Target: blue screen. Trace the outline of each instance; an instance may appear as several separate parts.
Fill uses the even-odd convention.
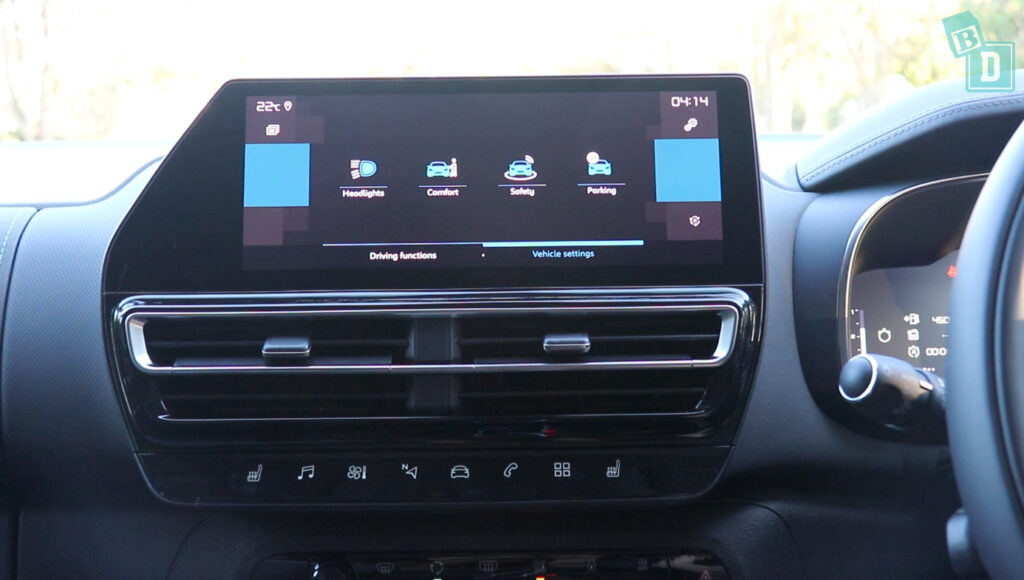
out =
[[[310,143],[275,143],[273,144],[245,144],[243,202],[245,207],[306,207],[310,205]]]

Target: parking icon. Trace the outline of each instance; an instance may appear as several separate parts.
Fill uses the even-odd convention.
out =
[[[987,42],[979,49],[967,54],[966,75],[966,91],[971,92],[1012,92],[1015,88],[1015,76],[1014,71],[1015,51],[1013,42]]]

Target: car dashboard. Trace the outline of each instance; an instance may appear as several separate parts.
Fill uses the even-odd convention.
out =
[[[948,352],[949,291],[966,222],[992,164],[1024,113],[1014,94],[963,97],[961,83],[930,86],[817,140],[782,170],[760,171],[749,88],[739,75],[700,76],[234,81],[224,86],[168,155],[145,165],[105,197],[85,203],[0,208],[0,283],[5,297],[0,372],[5,506],[0,577],[301,579],[305,578],[695,578],[953,578],[945,537],[946,521],[959,507],[942,417],[925,414],[878,420],[836,388],[844,362],[860,354],[889,355],[942,377]],[[952,147],[967,125],[973,142]]]

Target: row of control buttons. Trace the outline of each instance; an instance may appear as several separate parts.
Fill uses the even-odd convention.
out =
[[[381,455],[349,456],[330,454],[249,454],[231,455],[199,453],[139,454],[140,463],[154,490],[167,501],[194,504],[219,505],[225,504],[288,505],[296,504],[435,503],[608,499],[698,495],[707,489],[717,476],[728,452],[728,447],[701,447],[656,451],[644,451],[489,454],[470,453],[457,457],[442,455],[404,456]]]
[[[555,461],[552,468],[553,478],[567,479],[572,477],[572,463],[568,461]],[[362,465],[348,465],[346,472],[346,478],[352,480],[368,480],[368,469],[367,464]],[[449,474],[449,479],[470,479],[472,472],[469,466],[462,464],[452,465]],[[252,470],[248,471],[245,477],[247,483],[258,484],[263,481],[264,464],[260,463]],[[316,464],[309,464],[300,466],[297,480],[315,480]],[[622,465],[621,459],[616,458],[613,465],[608,466],[605,471],[605,477],[609,479],[616,479],[620,477]],[[407,476],[414,480],[419,478],[419,465],[408,463],[402,463],[399,468]],[[507,479],[512,479],[519,468],[518,462],[510,461],[502,471],[502,476]]]
[[[422,579],[427,580],[486,580],[494,578],[519,578],[571,580],[576,579],[599,580],[609,579],[624,580],[721,580],[729,578],[722,562],[709,553],[699,551],[671,556],[653,555],[581,555],[529,557],[521,556],[449,557],[418,558],[381,556],[372,557],[299,559],[294,557],[272,558],[261,563],[251,576],[251,580],[298,580],[326,578],[327,571],[333,579],[356,580]]]

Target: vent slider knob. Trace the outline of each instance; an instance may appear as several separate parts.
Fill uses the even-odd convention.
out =
[[[284,360],[305,359],[309,358],[311,351],[311,343],[309,337],[268,337],[262,347],[262,355],[265,359],[278,360]]]
[[[588,333],[551,333],[545,335],[543,342],[543,349],[545,353],[552,354],[584,354],[590,351],[591,343]]]

